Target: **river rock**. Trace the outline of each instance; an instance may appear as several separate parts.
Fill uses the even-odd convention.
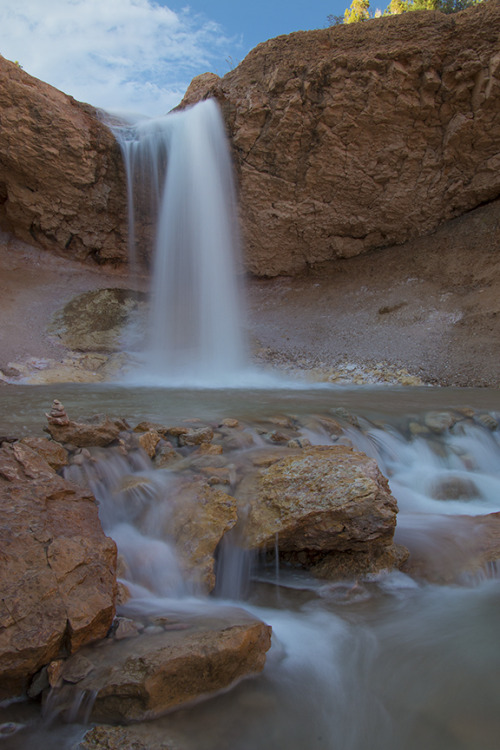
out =
[[[61,403],[55,399],[50,413],[46,415],[48,424],[46,429],[54,440],[61,443],[68,443],[77,447],[99,446],[104,447],[117,440],[122,430],[126,429],[127,425],[121,420],[113,420],[104,415],[96,415],[85,422],[76,422],[69,419]]]
[[[170,492],[170,500],[172,507],[165,530],[166,533],[174,539],[180,564],[184,574],[197,590],[210,591],[215,587],[215,555],[216,549],[224,534],[235,526],[237,518],[235,498],[203,481],[194,480],[181,483],[175,492]]]
[[[104,535],[98,517],[95,500],[91,493],[59,477],[46,460],[25,443],[13,443],[0,448],[0,506],[2,549],[0,557],[0,699],[22,693],[26,688],[30,677],[42,666],[62,655],[72,653],[86,643],[105,636],[113,619],[116,593],[116,545]]]
[[[20,442],[29,447],[47,461],[51,468],[57,471],[68,464],[68,452],[57,442],[45,438],[35,437],[25,437]]]
[[[129,727],[104,725],[98,725],[87,731],[82,741],[73,750],[178,750],[178,746],[175,742],[171,742],[164,737],[152,739],[150,731],[142,725],[134,725]]]
[[[213,76],[194,79],[182,103],[190,104],[212,95],[220,102],[231,139],[239,179],[242,219],[248,267],[256,275],[292,274],[329,259],[352,256],[430,233],[442,223],[500,196],[498,95],[500,91],[500,5],[496,2],[486,2],[459,14],[413,13],[281,36],[258,45],[236,68],[217,81]]]
[[[123,722],[153,719],[173,709],[228,688],[242,679],[260,673],[264,666],[266,653],[270,646],[271,628],[242,610],[228,609],[204,615],[188,615],[182,619],[186,628],[150,634],[141,634],[135,638],[115,641],[105,649],[85,648],[77,655],[85,658],[92,666],[92,670],[76,684],[78,690],[96,694],[91,716],[94,721]],[[72,656],[66,663],[65,669],[71,670]],[[73,693],[70,687],[67,691],[69,701]],[[65,700],[62,692],[59,705]]]
[[[427,528],[398,530],[398,539],[410,550],[410,555],[402,567],[403,571],[416,578],[439,584],[461,584],[484,579],[490,576],[497,577],[500,558],[500,512],[478,516],[448,516],[434,520],[432,525]]]
[[[83,104],[29,75],[19,66],[0,57],[0,108],[2,121],[0,131],[0,225],[24,241],[75,259],[102,262],[127,262],[126,182],[120,149],[110,130],[103,124],[94,108]]]
[[[242,539],[242,546],[251,549],[273,549],[277,543],[280,551],[290,558],[302,552],[302,557],[294,557],[296,561],[308,567],[319,564],[325,555],[338,554],[344,560],[355,559],[358,554],[368,561],[388,559],[386,554],[391,547],[396,524],[397,504],[389,489],[387,481],[379,471],[375,461],[364,454],[343,446],[307,448],[298,455],[283,458],[246,478],[238,488],[239,512],[238,528]],[[392,567],[395,557],[391,552],[391,564],[381,567]],[[365,573],[375,569],[363,565]]]

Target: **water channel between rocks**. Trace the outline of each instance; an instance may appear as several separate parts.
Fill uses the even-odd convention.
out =
[[[293,426],[295,437],[319,445],[333,445],[339,438],[329,434],[321,419],[336,419],[344,426],[342,438],[376,459],[399,503],[397,537],[424,566],[434,567],[434,583],[425,582],[421,576],[396,572],[361,581],[329,582],[285,566],[254,564],[252,579],[238,599],[233,588],[233,600],[273,627],[273,644],[263,673],[201,704],[127,728],[129,746],[191,750],[304,750],[402,750],[492,750],[498,746],[500,670],[498,635],[500,623],[500,585],[495,562],[461,572],[472,532],[463,517],[479,518],[500,510],[500,393],[486,390],[417,388],[295,388],[267,390],[178,390],[65,384],[39,387],[11,386],[0,391],[0,435],[42,434],[44,418],[53,398],[60,398],[73,419],[103,412],[137,423],[143,420],[172,424],[189,418],[216,425],[224,418],[237,418],[254,441],[229,455],[237,475],[251,451],[276,450],[266,437],[276,417]],[[174,570],[164,556],[152,577],[151,570],[132,591],[134,597],[123,608],[127,616],[145,618],[164,613],[209,613],[228,604],[228,599],[197,596],[172,584]],[[30,748],[76,748],[87,727],[43,723],[34,705],[19,701],[0,708],[0,721],[23,725],[15,734],[0,739],[0,746],[8,750]],[[104,529],[112,535],[117,528],[100,490]],[[136,470],[140,477],[152,471],[145,460]],[[154,473],[168,482],[169,469],[156,469]]]

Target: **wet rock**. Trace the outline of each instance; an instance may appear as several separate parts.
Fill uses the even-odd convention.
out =
[[[188,617],[189,629],[171,631],[155,634],[142,634],[136,638],[115,642],[105,650],[86,648],[80,653],[94,666],[90,674],[77,683],[78,690],[96,693],[91,717],[93,721],[142,721],[155,718],[170,710],[228,688],[242,679],[260,672],[264,666],[266,653],[270,645],[271,628],[242,610],[232,609],[212,615]],[[71,668],[72,657],[67,661],[66,668]]]
[[[138,636],[140,631],[140,628],[137,622],[128,618],[122,617],[118,617],[115,622],[114,637],[116,640],[120,640],[128,638],[132,638]]]
[[[72,653],[84,644],[105,636],[113,619],[116,593],[116,547],[113,541],[104,536],[98,517],[96,503],[90,492],[61,478],[40,455],[25,444],[18,443],[11,445],[4,444],[0,450],[0,508],[2,547],[0,560],[0,698],[16,695],[26,689],[29,680],[41,667],[64,653]]]
[[[471,479],[457,476],[451,476],[442,478],[431,487],[430,496],[437,500],[470,500],[480,498],[481,494],[476,484]]]
[[[210,443],[214,436],[213,430],[209,427],[204,427],[194,430],[189,430],[185,433],[179,435],[179,446],[197,446],[203,443]]]
[[[439,434],[451,429],[457,421],[457,417],[449,412],[431,412],[426,414],[424,420],[425,425],[432,431]]]
[[[182,456],[176,452],[170,442],[161,440],[161,442],[157,444],[156,453],[154,459],[154,465],[158,468],[162,468],[182,459]]]
[[[171,493],[172,510],[165,531],[173,537],[184,574],[194,587],[203,591],[211,591],[215,585],[215,551],[224,534],[234,526],[237,520],[235,499],[226,493],[209,485],[204,481],[194,480],[183,483],[176,491]]]
[[[420,529],[409,529],[398,531],[398,539],[410,550],[410,556],[402,567],[403,572],[407,573],[413,577],[439,584],[469,583],[489,577],[497,577],[500,569],[500,512],[479,516],[459,516],[436,519],[431,527]]]
[[[287,443],[287,447],[292,448],[307,448],[311,447],[311,441],[307,438],[298,438],[300,437],[291,439]]]
[[[476,416],[477,421],[489,430],[494,431],[498,429],[499,424],[496,418],[490,414],[487,413]]]
[[[198,449],[197,453],[201,455],[210,456],[215,456],[223,454],[223,446],[218,444],[202,443]]]
[[[223,426],[228,428],[233,429],[240,427],[240,424],[238,420],[233,418],[226,418],[221,421],[220,426]]]
[[[121,420],[111,420],[108,416],[97,415],[86,422],[76,422],[69,420],[62,404],[58,401],[54,401],[51,412],[47,415],[48,425],[47,430],[53,439],[61,443],[70,443],[78,447],[99,446],[104,447],[115,441],[123,429],[129,427]]]
[[[140,434],[138,439],[140,446],[144,451],[150,458],[154,458],[156,452],[156,448],[158,444],[161,440],[160,434],[152,430],[147,431],[147,432]]]
[[[163,438],[167,434],[168,428],[158,423],[148,421],[144,421],[134,426],[134,432],[142,433],[150,431],[158,432]]]
[[[382,555],[391,546],[396,523],[397,504],[388,487],[387,481],[380,473],[374,460],[349,448],[336,446],[305,449],[297,456],[282,458],[267,468],[247,477],[238,487],[239,516],[238,529],[241,535],[243,546],[252,549],[274,548],[277,543],[281,553],[293,553],[302,551],[328,553],[349,553],[354,561],[359,553],[373,559]]]
[[[87,731],[83,739],[73,750],[178,750],[178,745],[169,741],[166,737],[152,739],[150,734],[141,725],[128,727],[118,726],[98,725]]]

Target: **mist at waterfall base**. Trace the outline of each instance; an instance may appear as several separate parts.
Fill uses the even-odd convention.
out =
[[[245,328],[245,293],[241,278],[241,258],[236,199],[231,158],[220,111],[214,100],[207,100],[185,110],[150,120],[142,120],[132,125],[113,128],[123,151],[128,183],[128,196],[130,265],[133,273],[139,270],[145,257],[152,257],[150,310],[145,343],[138,366],[128,373],[127,380],[134,383],[214,387],[247,385],[264,377],[249,366]],[[152,252],[145,247],[149,232],[153,248]],[[147,221],[146,233],[139,231]]]

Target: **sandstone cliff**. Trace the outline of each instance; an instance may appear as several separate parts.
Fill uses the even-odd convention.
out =
[[[125,179],[120,151],[111,132],[100,122],[94,109],[79,103],[50,86],[28,75],[16,65],[0,57],[0,228],[10,231],[23,240],[63,255],[81,260],[92,259],[98,262],[127,260]]]
[[[248,268],[257,275],[292,274],[310,265],[335,258],[350,257],[429,233],[447,220],[500,196],[500,3],[491,0],[458,15],[418,12],[351,25],[281,36],[256,47],[237,68],[220,79],[210,73],[193,80],[182,105],[213,95],[220,101],[233,145],[240,185],[242,219]]]

